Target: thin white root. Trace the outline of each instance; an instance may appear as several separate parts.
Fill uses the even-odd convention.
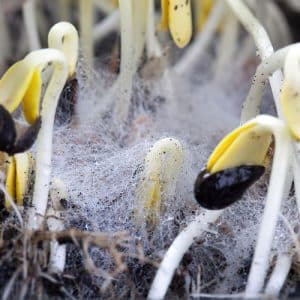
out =
[[[201,57],[208,46],[210,42],[212,42],[214,34],[217,28],[224,13],[225,3],[223,0],[221,1],[219,0],[215,5],[201,32],[198,35],[193,43],[189,46],[184,54],[180,60],[173,68],[175,72],[179,75],[184,75],[188,73],[199,60],[201,60]]]
[[[281,290],[286,280],[290,270],[292,262],[292,258],[290,254],[285,253],[283,254],[278,255],[276,262],[276,264],[270,278],[265,289],[265,295],[273,299],[277,299],[279,296]]]
[[[27,36],[28,36],[29,46],[30,51],[39,49],[41,48],[39,36],[38,31],[35,14],[36,6],[35,0],[26,0],[22,7],[24,20]]]
[[[150,289],[148,296],[148,300],[156,300],[163,299],[171,282],[173,275],[181,260],[183,256],[196,239],[202,235],[209,228],[210,224],[215,223],[220,216],[224,210],[214,211],[209,211],[205,210],[205,211],[196,217],[175,239],[167,251],[160,265]]]

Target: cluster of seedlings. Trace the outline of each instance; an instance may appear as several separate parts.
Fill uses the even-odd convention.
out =
[[[105,298],[109,299],[144,298],[151,300],[167,298],[268,298],[291,294],[290,284],[295,287],[299,273],[300,246],[298,234],[300,207],[300,117],[300,44],[291,44],[292,36],[280,3],[276,1],[210,0],[80,0],[56,1],[45,8],[38,1],[28,0],[21,5],[29,53],[9,66],[0,79],[0,188],[1,192],[0,259],[0,292],[3,299]],[[208,92],[224,82],[224,74],[236,57],[236,68],[247,78],[246,64],[253,65],[253,40],[260,62],[257,66],[250,90],[241,108],[238,103],[223,96],[211,104],[198,105],[198,92],[189,94],[195,101],[183,98],[182,86],[207,85]],[[62,20],[51,27],[48,33],[47,48],[41,49],[43,31],[37,24],[42,12]],[[110,66],[95,75],[96,61],[94,51],[105,47],[109,45]],[[267,81],[271,86],[268,106],[274,106],[276,112],[261,114],[262,99]],[[0,20],[0,37],[9,46],[8,29],[3,12],[7,7],[1,3]],[[211,130],[227,106],[219,100],[231,101],[226,110],[233,110],[229,125],[220,118],[219,128]],[[0,47],[1,68],[8,63],[8,49]],[[291,12],[298,13],[300,8],[296,1],[289,0],[286,4]],[[196,77],[199,71],[207,73],[200,82]],[[73,19],[80,28],[79,32],[69,21]],[[213,55],[207,55],[207,48],[215,50]],[[216,111],[206,112],[214,103]],[[273,41],[279,49],[274,52]]]

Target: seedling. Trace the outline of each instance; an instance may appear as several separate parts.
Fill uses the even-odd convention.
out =
[[[257,166],[254,168],[248,168],[250,181],[251,183],[256,179],[260,177],[264,169],[264,163],[271,140],[273,134],[275,141],[275,151],[270,182],[267,197],[265,210],[260,228],[255,254],[252,266],[255,270],[249,279],[248,286],[256,286],[264,280],[267,271],[268,261],[268,257],[281,204],[285,189],[285,181],[291,162],[292,149],[291,140],[288,129],[283,122],[273,117],[263,115],[251,120],[225,137],[215,149],[209,159],[206,167],[206,171],[213,175],[202,178],[203,174],[200,174],[201,182],[196,182],[195,190],[198,202],[203,203],[205,207],[211,206],[215,209],[224,207],[230,203],[227,198],[233,190],[238,194],[233,194],[234,200],[243,193],[247,185],[242,177],[234,178],[235,189],[233,189],[232,180],[232,172],[237,172],[241,170],[245,170],[245,166]],[[221,214],[223,210],[214,210],[212,211],[206,211],[198,216],[185,230],[180,233],[169,248],[163,260],[157,273],[149,293],[149,299],[162,299],[172,278],[173,274],[183,255],[193,242],[198,237],[208,228],[209,223],[214,222]],[[222,181],[222,193],[225,197],[225,201],[219,197],[220,203],[215,202],[209,203],[210,197],[207,196],[208,193],[217,193],[220,186],[215,182],[216,178]],[[201,192],[201,187],[205,186],[207,180],[213,183],[213,190]],[[202,195],[206,196],[204,200],[199,198]],[[225,178],[229,174],[229,179]],[[256,293],[260,291],[258,287]],[[238,167],[243,169],[235,169]]]
[[[183,150],[180,142],[173,138],[164,138],[155,143],[145,158],[145,163],[143,176],[137,191],[137,195],[138,219],[141,220],[145,219],[152,224],[157,224],[160,216],[163,205],[167,198],[174,193],[174,191],[178,175],[183,163]]]

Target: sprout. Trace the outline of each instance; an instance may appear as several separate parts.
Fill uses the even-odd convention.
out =
[[[172,37],[176,45],[180,48],[185,47],[189,42],[192,36],[192,27],[191,4],[191,0],[161,0],[161,6],[162,14],[160,26],[161,29],[165,29],[169,28]]]
[[[162,206],[168,197],[174,193],[177,178],[183,163],[183,151],[181,143],[177,140],[173,138],[164,138],[155,143],[145,158],[145,165],[141,181],[137,191],[138,204],[137,205],[139,209],[138,214],[138,219],[146,219],[153,224],[157,223],[159,217],[161,212]]]
[[[257,244],[252,264],[246,292],[248,296],[255,297],[262,287],[267,270],[269,254],[277,220],[280,210],[281,202],[285,191],[287,174],[291,163],[292,150],[291,145],[291,140],[288,129],[283,122],[271,116],[261,115],[256,118],[251,120],[225,137],[214,150],[207,163],[206,171],[213,175],[205,176],[198,187],[198,181],[195,188],[197,200],[201,203],[204,201],[206,207],[210,205],[208,202],[209,198],[203,200],[197,197],[204,194],[199,190],[206,180],[213,181],[216,179],[216,173],[223,181],[224,187],[221,192],[226,198],[232,190],[232,181],[231,183],[232,170],[229,171],[230,176],[229,179],[223,178],[228,174],[228,169],[232,168],[248,166],[263,166],[264,160],[271,142],[271,136],[273,135],[275,139],[275,152],[272,169],[270,183],[267,196],[265,209],[259,231]],[[197,237],[201,235],[208,227],[209,223],[214,222],[221,214],[223,210],[214,210],[212,211],[206,211],[189,224],[187,228],[178,235],[169,248],[164,258],[156,275],[149,293],[149,299],[162,299],[166,292],[175,270],[185,252]],[[255,173],[250,167],[250,176],[247,175],[248,181],[251,177],[251,183],[261,175],[263,168],[255,169]],[[223,200],[219,197],[213,201],[220,200],[222,203],[212,203],[214,209],[225,207],[229,203]],[[238,181],[241,180],[242,185],[241,189],[242,193],[249,184],[245,184],[244,177],[234,178],[234,184],[238,187]],[[242,194],[238,188],[238,197]],[[226,184],[230,184],[227,190]],[[238,172],[235,168],[234,172]]]
[[[66,82],[68,74],[68,66],[65,57],[61,51],[54,49],[44,49],[32,52],[24,58],[24,61],[29,68],[42,68],[49,63],[53,64],[54,68],[50,81],[46,89],[42,102],[41,116],[42,122],[41,129],[37,141],[36,173],[32,206],[29,211],[28,216],[28,229],[38,229],[41,225],[46,211],[50,177],[51,167],[52,141],[53,127],[56,108],[60,94]]]
[[[29,152],[17,154],[8,159],[7,168],[6,185],[6,189],[8,193],[12,199],[16,199],[17,205],[21,206],[23,203],[24,197],[28,189],[30,173],[32,168],[32,157],[30,153]],[[11,203],[7,197],[5,199],[5,207],[9,209],[11,208]]]
[[[60,231],[64,229],[64,224],[62,220],[62,213],[65,209],[65,202],[68,196],[68,191],[66,186],[64,182],[58,178],[54,178],[52,181],[50,190],[51,206],[47,211],[47,223],[50,231]],[[56,241],[52,241],[50,247],[50,253],[49,264],[48,269],[50,273],[56,273],[60,274],[64,271],[66,256],[66,245],[61,245]]]

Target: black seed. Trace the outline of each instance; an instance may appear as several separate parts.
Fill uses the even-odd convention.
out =
[[[15,141],[16,137],[16,130],[14,122],[10,113],[1,105],[0,106],[0,151],[6,152],[9,153],[12,149],[14,146]]]
[[[10,154],[20,153],[25,151],[29,149],[32,146],[36,139],[40,129],[41,125],[41,117],[38,117],[34,123],[29,127],[27,129],[22,136],[19,137],[16,142],[15,145]]]
[[[194,186],[194,194],[196,199],[201,206],[207,209],[215,210],[222,209],[230,205],[240,199],[245,191],[256,181],[262,176],[265,170],[264,166],[253,165],[249,166],[243,165],[242,166],[226,169],[211,175],[205,170],[201,172],[198,176]]]

